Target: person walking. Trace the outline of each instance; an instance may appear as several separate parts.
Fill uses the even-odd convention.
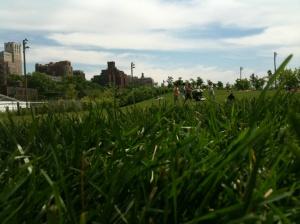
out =
[[[176,105],[178,103],[178,99],[180,94],[180,91],[177,83],[175,83],[174,86],[173,90],[174,104]]]
[[[208,81],[208,90],[209,96],[211,99],[215,99],[215,95],[213,87],[213,83],[210,81]]]
[[[185,99],[184,103],[186,103],[186,101],[190,99],[191,101],[192,99],[192,87],[190,83],[186,83],[185,88]]]

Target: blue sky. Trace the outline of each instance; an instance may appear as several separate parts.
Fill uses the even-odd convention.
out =
[[[243,76],[249,76],[252,72],[263,77],[268,69],[273,69],[273,51],[278,53],[277,63],[279,64],[288,54],[293,53],[294,57],[289,67],[300,67],[300,33],[299,29],[300,19],[300,4],[299,0],[227,0],[103,0],[67,0],[63,1],[53,0],[44,1],[36,0],[5,0],[1,2],[0,15],[0,51],[4,42],[13,41],[20,42],[26,37],[29,41],[30,48],[28,54],[29,71],[33,71],[35,63],[47,63],[51,61],[70,60],[74,68],[84,70],[89,78],[99,73],[106,68],[106,62],[112,60],[116,62],[117,67],[129,74],[131,60],[136,63],[135,75],[139,75],[143,72],[158,82],[166,80],[168,76],[181,77],[186,80],[200,76],[205,80],[210,79],[214,81],[232,82],[239,77],[239,67],[244,66]]]

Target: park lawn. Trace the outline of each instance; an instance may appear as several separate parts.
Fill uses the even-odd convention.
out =
[[[297,138],[297,132],[300,123],[299,110],[299,98],[282,93],[273,99],[266,97],[256,101],[236,100],[235,106],[209,101],[203,104],[191,103],[176,107],[172,106],[172,94],[167,94],[162,100],[143,102],[130,107],[114,108],[108,104],[93,108],[84,116],[85,112],[61,113],[42,115],[39,120],[34,116],[25,122],[1,122],[0,135],[1,172],[0,185],[0,219],[5,223],[92,223],[97,220],[115,223],[157,223],[294,223],[299,220],[300,206],[299,191],[300,187],[298,166],[299,156],[299,142]],[[250,92],[235,93],[237,98],[245,96],[255,96]],[[216,95],[217,100],[224,101],[227,93]]]
[[[161,96],[146,100],[135,104],[122,107],[121,110],[124,111],[129,110],[133,108],[147,108],[164,104],[171,105],[174,103],[173,99],[173,95],[172,93],[168,93]],[[261,92],[262,91],[248,90],[242,91],[238,91],[234,90],[233,93],[235,97],[239,100],[245,98],[258,97]],[[216,102],[221,103],[227,102],[226,101],[228,94],[229,96],[229,91],[227,90],[215,90],[215,98]],[[19,116],[14,113],[9,114],[11,118],[17,121],[21,121],[30,119],[33,115],[29,114]],[[87,114],[87,111],[82,111],[78,113],[76,112],[60,112],[58,113],[67,114],[72,114],[76,115],[74,116]],[[6,113],[0,113],[0,120],[7,119],[8,119],[8,114]],[[179,99],[179,104],[183,104],[184,100],[184,99],[181,95]],[[208,99],[209,97],[206,89],[204,92],[204,97]],[[269,90],[267,95],[273,95],[275,91],[271,90]],[[193,101],[188,103],[195,104],[200,102]],[[40,116],[44,116],[42,115],[37,115]]]
[[[141,107],[148,107],[154,105],[158,105],[164,103],[169,104],[173,104],[174,102],[172,93],[168,93],[160,97],[143,101],[135,104],[134,106]],[[232,91],[235,97],[239,100],[245,98],[250,98],[254,97],[254,98],[258,97],[261,92],[261,91],[252,90],[238,91],[234,90],[236,91]],[[229,95],[229,91],[227,90],[215,90],[215,98],[216,102],[221,103],[226,102],[227,96]],[[179,101],[180,105],[181,104],[185,101],[184,100],[183,96],[180,96]],[[204,98],[209,98],[207,91],[205,89],[204,94]],[[273,95],[275,91],[271,90],[269,92],[268,90],[268,95]],[[133,105],[129,105],[124,108],[128,108],[133,107]],[[193,101],[192,101],[193,104],[197,102]]]

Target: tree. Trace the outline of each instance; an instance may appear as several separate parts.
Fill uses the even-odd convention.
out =
[[[13,75],[8,75],[7,78],[7,84],[8,86],[17,87],[23,86],[23,82],[24,82],[23,76],[17,75],[11,74]]]
[[[28,80],[28,87],[31,88],[37,89],[40,98],[47,98],[58,97],[62,95],[62,87],[61,89],[62,84],[58,82],[54,81],[45,74],[43,73],[35,72],[31,74],[33,75],[27,76]]]
[[[167,81],[169,89],[171,87],[173,87],[174,78],[172,76],[168,76]]]
[[[179,77],[178,80],[174,81],[179,85],[177,86],[183,86],[184,84],[184,80],[183,82],[182,77]]]
[[[68,87],[69,84],[73,84],[74,85],[76,90],[78,94],[78,97],[81,98],[87,95],[86,92],[86,90],[90,89],[91,84],[90,86],[89,84],[91,83],[93,86],[94,84],[98,85],[95,83],[92,84],[92,83],[85,80],[83,77],[79,76],[75,76],[71,77],[68,77],[63,80],[64,81],[64,85]]]
[[[76,98],[78,93],[77,92],[75,88],[75,85],[73,84],[69,84],[67,87],[67,88],[65,92],[65,98],[68,99],[74,99]]]
[[[223,89],[223,83],[220,81],[218,81],[217,84],[217,88],[219,89]]]
[[[262,89],[265,83],[265,80],[262,78],[260,78],[253,73],[250,77],[250,82],[251,86],[257,90]]]
[[[197,77],[197,78],[196,82],[198,87],[201,87],[202,86],[204,82],[202,78],[201,77]]]
[[[284,70],[279,78],[279,81],[280,85],[281,85],[288,89],[295,89],[299,87],[299,81],[300,83],[299,76],[299,70],[295,69],[294,71],[290,69],[285,69],[287,70]]]
[[[245,78],[246,79],[237,79],[235,83],[235,88],[239,90],[246,90],[250,88],[250,82],[249,80]]]
[[[227,90],[231,89],[231,87],[230,83],[227,82],[225,86],[225,87]]]
[[[192,78],[191,77],[190,82],[193,88],[195,88],[196,84],[196,81]]]

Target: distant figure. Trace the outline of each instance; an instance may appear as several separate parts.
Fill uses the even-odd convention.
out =
[[[180,93],[180,91],[178,85],[179,84],[175,84],[173,90],[174,104],[177,104]]]
[[[213,87],[213,83],[211,82],[209,82],[208,85],[208,91],[210,98],[214,99],[215,97],[215,95]]]
[[[185,88],[185,99],[184,104],[188,99],[192,100],[192,87],[190,83],[186,83]]]
[[[231,91],[227,98],[227,102],[233,102],[235,100],[235,96],[234,96],[232,91]]]
[[[185,98],[185,87],[181,85],[180,84],[179,91],[180,89],[180,94],[183,99]]]

